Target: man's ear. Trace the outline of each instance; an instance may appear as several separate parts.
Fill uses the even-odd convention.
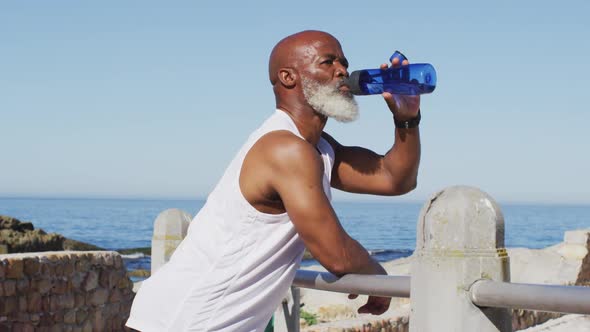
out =
[[[279,69],[278,77],[281,84],[287,88],[293,88],[296,84],[297,77],[297,73],[295,69],[288,67],[284,67]]]

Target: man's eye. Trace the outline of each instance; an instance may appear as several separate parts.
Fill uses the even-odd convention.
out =
[[[329,59],[330,60],[326,60],[321,63],[322,64],[331,64],[329,65],[333,64],[333,60]]]

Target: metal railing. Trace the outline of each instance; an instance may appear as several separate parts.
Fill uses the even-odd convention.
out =
[[[500,282],[482,279],[475,282],[470,288],[470,297],[473,304],[483,307],[514,308],[541,311],[564,313],[590,314],[590,287],[578,286],[546,285]],[[339,278],[330,273],[305,270],[298,270],[292,286],[326,291],[364,295],[410,298],[410,288],[411,276],[369,275],[349,274]]]
[[[590,287],[576,286],[544,285],[499,282],[481,279],[473,283],[469,290],[470,298],[473,304],[482,307],[509,308],[564,313],[590,314]],[[297,270],[292,289],[293,307],[289,315],[286,302],[283,305],[289,332],[298,332],[300,294],[298,287],[334,292],[377,296],[410,298],[411,276],[367,275],[349,274],[339,278],[331,273],[306,270]]]
[[[388,297],[401,297],[410,298],[410,276],[369,275],[349,274],[339,278],[329,273],[304,270],[298,270],[294,280],[293,285],[297,287],[308,288],[336,292],[363,295],[370,295]]]
[[[472,302],[481,307],[492,307],[525,309],[530,310],[564,313],[590,314],[590,287],[576,286],[543,285],[500,282],[488,280],[478,280],[470,287],[470,297]]]
[[[339,278],[329,273],[303,270],[297,271],[292,288],[292,301],[285,302],[278,308],[275,318],[286,320],[281,322],[282,330],[286,326],[289,331],[299,331],[300,287],[352,294],[394,297],[411,297],[410,332],[436,331],[441,332],[511,332],[512,316],[507,308],[512,308],[563,313],[590,314],[590,288],[574,286],[538,285],[510,283],[510,269],[509,258],[504,247],[504,218],[501,210],[492,197],[474,187],[453,186],[436,193],[424,204],[418,219],[415,250],[412,265],[412,276],[348,275]],[[167,261],[171,252],[185,235],[190,216],[179,210],[166,210],[159,215],[154,225],[154,234],[152,242],[152,272]],[[571,232],[569,245],[579,246],[584,252],[584,263],[590,254],[590,231]]]
[[[285,318],[286,327],[288,332],[300,332],[299,321],[300,293],[299,288],[306,288],[327,291],[363,295],[368,295],[388,297],[399,297],[410,298],[410,277],[406,276],[372,275],[349,274],[340,278],[330,273],[305,270],[298,270],[294,279],[291,291],[293,301],[290,308],[286,301],[282,303],[282,307]]]

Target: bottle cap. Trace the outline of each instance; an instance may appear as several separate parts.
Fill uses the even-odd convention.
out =
[[[389,59],[390,63],[396,58],[399,59],[399,63],[401,64],[404,60],[407,60],[407,58],[400,52],[396,50],[391,56]]]

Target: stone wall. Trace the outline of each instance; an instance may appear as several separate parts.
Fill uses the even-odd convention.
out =
[[[132,290],[133,285],[127,276],[123,261],[118,253],[105,251],[70,252],[66,251],[0,255],[0,331],[125,331],[124,324],[128,316],[134,294]]]

